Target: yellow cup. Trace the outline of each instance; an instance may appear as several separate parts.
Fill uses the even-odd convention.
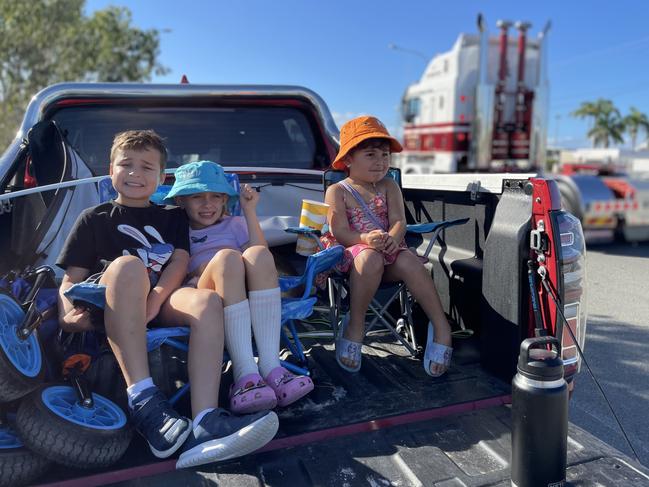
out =
[[[326,221],[329,205],[316,201],[303,199],[300,220],[300,227],[306,227],[321,231]],[[303,235],[298,235],[296,247],[296,252],[301,255],[306,256],[316,253],[319,249],[317,243],[312,237]]]

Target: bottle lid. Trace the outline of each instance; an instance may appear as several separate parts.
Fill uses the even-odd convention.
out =
[[[553,381],[563,378],[563,362],[557,351],[559,347],[559,343],[557,339],[553,337],[538,337],[524,340],[521,345],[517,369],[519,373],[528,378],[541,381]],[[548,351],[547,345],[553,345],[552,349]]]

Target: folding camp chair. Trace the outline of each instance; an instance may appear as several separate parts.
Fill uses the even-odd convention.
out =
[[[381,283],[377,293],[372,300],[368,310],[371,320],[366,326],[366,335],[371,332],[382,327],[394,336],[408,351],[413,356],[419,354],[421,350],[415,337],[412,307],[414,300],[403,281]],[[329,302],[331,321],[333,327],[334,337],[338,337],[340,332],[340,324],[343,316],[348,310],[348,298],[349,290],[348,275],[337,272],[331,274],[328,279]],[[427,248],[421,258],[426,262],[436,241],[443,243],[440,237],[442,231],[450,227],[466,223],[469,218],[407,225],[407,234],[424,236],[422,235],[431,234]],[[322,177],[325,190],[331,185],[344,179],[346,175],[343,171],[327,170]],[[308,229],[301,228],[292,231],[315,238],[322,249],[319,232]],[[401,175],[399,169],[390,168],[386,177],[392,178],[401,186]],[[389,309],[398,298],[399,302],[399,313],[396,317],[389,313]]]
[[[303,319],[311,315],[317,298],[310,295],[316,275],[331,269],[341,260],[344,249],[340,246],[335,246],[308,257],[304,272],[298,276],[281,276],[278,283],[282,292],[303,287],[302,296],[295,298],[288,297],[282,298],[281,315],[282,322],[281,337],[282,341],[288,348],[298,364],[281,360],[281,365],[292,372],[303,375],[310,375],[306,357],[295,326],[295,320]],[[147,330],[147,348],[150,352],[165,344],[182,351],[188,351],[186,340],[190,332],[189,327],[166,327]],[[64,293],[71,301],[96,310],[103,310],[105,306],[105,286],[96,283],[82,282],[71,287]],[[161,203],[171,188],[167,185],[161,185],[150,200]],[[189,383],[185,383],[169,400],[173,404],[189,390]],[[239,182],[236,174],[226,173],[226,178],[235,189],[239,192]],[[239,214],[240,207],[238,201],[231,214]],[[111,195],[110,188],[104,185],[102,194]],[[229,361],[226,353],[223,361]]]

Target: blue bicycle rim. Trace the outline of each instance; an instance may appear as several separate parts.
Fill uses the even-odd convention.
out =
[[[24,315],[22,308],[10,297],[0,293],[0,346],[14,367],[22,374],[27,377],[33,378],[37,376],[41,369],[42,361],[41,351],[38,342],[37,338],[34,333],[24,340],[19,339],[16,332],[18,327],[22,322]]]
[[[23,446],[23,444],[12,429],[6,425],[2,425],[0,428],[0,451],[7,449],[12,449],[19,448]]]
[[[65,420],[78,425],[90,428],[102,430],[112,430],[122,428],[126,423],[127,419],[125,414],[122,409],[111,401],[96,393],[92,394],[94,405],[90,408],[84,407],[80,404],[73,388],[68,386],[51,386],[44,389],[41,394],[42,400],[45,406],[51,411]]]

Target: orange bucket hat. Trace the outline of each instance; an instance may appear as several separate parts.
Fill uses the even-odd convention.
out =
[[[391,153],[401,152],[403,150],[402,146],[397,139],[391,136],[382,122],[376,118],[371,116],[361,116],[346,122],[342,127],[340,133],[340,149],[331,166],[337,170],[342,170],[346,169],[343,159],[353,148],[365,140],[372,138],[378,138],[387,139],[390,143],[390,149]]]

